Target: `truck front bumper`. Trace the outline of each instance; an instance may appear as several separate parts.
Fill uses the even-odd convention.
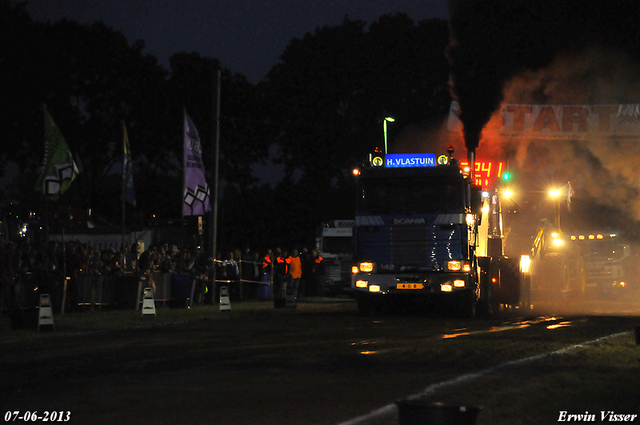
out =
[[[351,285],[352,289],[358,293],[366,293],[387,295],[416,294],[431,295],[453,293],[468,290],[475,287],[474,281],[471,275],[467,273],[450,273],[432,273],[416,275],[402,274],[371,274],[361,273],[352,275],[352,280]]]

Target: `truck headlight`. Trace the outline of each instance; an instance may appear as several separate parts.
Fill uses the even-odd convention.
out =
[[[474,223],[475,222],[475,218],[473,214],[466,214],[466,223],[468,226],[472,226]]]
[[[368,282],[364,280],[358,280],[355,282],[355,286],[358,288],[367,288],[368,284]]]
[[[471,266],[469,262],[458,260],[449,260],[446,265],[446,269],[449,271],[462,271],[466,273],[470,272],[471,270]]]
[[[520,270],[521,272],[526,274],[530,272],[531,258],[527,255],[521,255],[520,264]]]
[[[374,263],[370,262],[361,262],[358,267],[359,267],[360,272],[367,273],[372,273],[374,270]]]
[[[452,271],[458,271],[462,270],[462,262],[458,260],[447,261],[447,270]]]
[[[451,284],[447,283],[448,284],[442,284],[441,287],[441,291],[444,292],[452,292],[453,288]]]

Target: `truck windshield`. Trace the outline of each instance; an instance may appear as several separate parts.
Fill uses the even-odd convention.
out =
[[[359,189],[358,204],[358,211],[379,214],[418,214],[457,211],[464,209],[464,192],[462,180],[454,179],[449,176],[426,176],[424,177],[408,177],[388,179],[376,178],[362,181]]]
[[[621,244],[613,242],[595,241],[590,241],[582,247],[586,257],[593,260],[617,260],[623,258],[624,254],[624,246]]]

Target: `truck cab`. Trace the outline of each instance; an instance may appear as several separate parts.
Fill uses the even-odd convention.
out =
[[[323,223],[319,237],[317,239],[317,249],[324,261],[322,291],[323,295],[339,295],[350,291],[350,268],[353,261],[353,232],[354,220],[333,220],[329,222]]]
[[[474,202],[479,191],[451,156],[430,154],[383,154],[370,155],[369,165],[357,171],[357,198],[354,230],[355,254],[351,283],[361,313],[375,313],[390,304],[417,303],[426,308],[445,303],[465,316],[473,316],[479,293],[476,254],[479,214],[479,202]]]

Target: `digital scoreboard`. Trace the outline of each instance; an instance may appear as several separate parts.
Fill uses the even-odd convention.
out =
[[[489,161],[479,159],[475,160],[474,173],[474,183],[484,189],[495,187],[499,179],[502,179],[504,174],[506,171],[504,162],[500,161]],[[469,171],[469,164],[467,160],[459,162],[461,169]]]

